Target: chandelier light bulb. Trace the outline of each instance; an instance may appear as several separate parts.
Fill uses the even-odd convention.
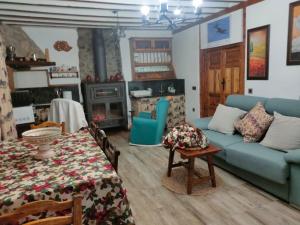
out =
[[[175,16],[177,16],[181,15],[181,10],[177,8],[176,8],[173,13],[174,13]]]
[[[195,8],[198,8],[202,5],[203,1],[204,0],[193,0],[193,3],[192,3]]]
[[[148,15],[150,12],[150,7],[146,5],[144,5],[143,7],[142,5],[140,12],[141,10],[142,15],[147,16],[148,16]]]
[[[166,0],[160,0],[160,4],[163,4],[169,2]]]

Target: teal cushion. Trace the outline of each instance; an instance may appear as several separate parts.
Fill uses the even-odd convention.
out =
[[[275,150],[270,149],[261,145],[257,143],[238,143],[226,147],[226,161],[231,164],[235,166],[262,177],[281,184],[285,184],[289,175],[289,166],[284,157],[286,153]]]
[[[277,98],[273,98],[267,101],[265,107],[268,113],[273,114],[274,112],[275,111],[283,115],[287,116],[296,117],[300,117],[300,100],[284,99]]]
[[[261,102],[264,106],[268,98],[251,96],[239,95],[231,95],[227,97],[225,105],[232,107],[235,107],[246,111],[250,111],[257,103],[257,102]]]
[[[208,125],[212,118],[213,117],[206,117],[204,118],[199,118],[195,120],[194,119],[193,125],[198,128],[202,130],[208,130]]]
[[[203,130],[204,133],[207,137],[210,143],[221,148],[223,151],[217,154],[220,157],[224,159],[226,158],[226,152],[224,149],[226,148],[226,146],[241,142],[243,142],[243,140],[242,136],[238,135],[228,135],[213,131],[209,130]]]

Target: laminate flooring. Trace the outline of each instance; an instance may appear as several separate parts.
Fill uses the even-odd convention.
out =
[[[300,210],[293,208],[286,203],[227,172],[219,168],[215,167],[216,174],[221,177],[223,184],[219,189],[206,195],[196,196],[192,196],[176,194],[168,190],[161,185],[161,178],[166,173],[168,160],[168,151],[162,147],[144,147],[130,146],[128,143],[128,137],[129,133],[126,131],[108,132],[108,136],[121,152],[119,160],[119,173],[128,192],[128,196],[135,220],[137,225],[300,225]],[[200,159],[196,159],[196,166],[202,167],[206,168],[206,163]]]

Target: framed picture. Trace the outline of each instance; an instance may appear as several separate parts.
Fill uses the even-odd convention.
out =
[[[300,65],[300,1],[298,1],[290,4],[289,17],[289,25],[288,36],[287,57],[287,65]]]
[[[208,43],[224,40],[229,39],[230,37],[230,16],[226,16],[228,17],[225,17],[216,21],[215,21],[208,23]]]
[[[266,26],[259,27],[252,29],[248,29],[247,40],[247,79],[250,80],[268,80],[269,66],[269,47],[270,29],[270,25],[266,25]]]

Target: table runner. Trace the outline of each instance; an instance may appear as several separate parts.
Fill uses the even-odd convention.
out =
[[[78,193],[83,194],[83,224],[134,224],[134,222],[127,198],[126,193],[126,189],[123,188],[122,181],[112,167],[110,163],[87,129],[76,133],[65,135],[53,142],[51,145],[55,152],[55,156],[51,159],[43,161],[38,161],[33,158],[36,147],[21,140],[10,142],[2,142],[0,145],[0,215],[11,211],[25,203],[38,200],[46,200],[51,199],[59,201],[70,200],[73,194]],[[39,216],[27,218],[26,221],[42,217],[46,215],[37,215]]]

